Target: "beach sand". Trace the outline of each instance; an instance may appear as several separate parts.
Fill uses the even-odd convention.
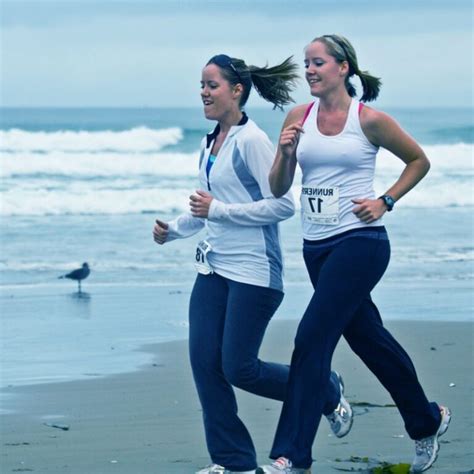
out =
[[[200,409],[189,366],[186,340],[153,345],[142,348],[156,355],[153,362],[135,372],[87,380],[7,388],[4,392],[8,406],[17,411],[1,416],[1,449],[0,464],[2,473],[19,472],[87,474],[191,474],[209,462],[205,444]],[[450,429],[441,439],[441,451],[432,473],[467,473],[474,469],[473,438],[473,324],[464,322],[390,321],[385,324],[404,346],[412,357],[428,397],[449,406],[454,414]],[[395,408],[390,406],[393,402],[375,378],[349,349],[345,341],[341,341],[336,351],[333,367],[344,375],[347,398],[353,403],[356,415],[352,432],[342,440],[332,437],[326,422],[323,418],[313,450],[314,458],[313,473],[334,473],[343,471],[370,472],[368,468],[383,463],[410,463],[415,449],[404,430],[401,418]],[[241,416],[252,434],[260,463],[266,463],[281,404],[236,390]],[[289,362],[297,321],[275,320],[270,324],[261,352],[262,359]],[[65,426],[68,430],[53,427],[46,424]]]

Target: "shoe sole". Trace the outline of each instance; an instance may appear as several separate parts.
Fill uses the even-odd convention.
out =
[[[256,471],[256,474],[266,474],[262,467],[258,467]],[[311,474],[311,469],[308,469],[303,471],[303,474]],[[284,471],[282,471],[282,474],[284,474]]]
[[[434,456],[430,463],[420,470],[409,470],[410,474],[415,474],[419,473],[424,472],[430,468],[436,462],[440,448],[439,441],[438,443],[438,438],[446,433],[449,427],[452,415],[450,409],[446,407],[443,408],[446,410],[445,414],[445,422],[441,424],[436,434],[435,443],[435,451]]]

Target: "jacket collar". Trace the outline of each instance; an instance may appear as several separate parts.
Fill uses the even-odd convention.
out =
[[[220,126],[221,125],[217,124],[214,130],[210,133],[206,135],[206,148],[209,148],[211,144],[216,138],[220,131]],[[243,112],[242,118],[236,126],[231,127],[232,130],[232,128],[244,125],[248,122],[249,119],[245,112]]]

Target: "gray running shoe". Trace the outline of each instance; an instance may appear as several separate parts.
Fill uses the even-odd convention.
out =
[[[284,457],[281,457],[276,460],[270,465],[265,465],[260,467],[256,469],[256,474],[311,474],[311,469],[296,468],[292,466],[292,462],[288,459]]]
[[[216,464],[212,464],[196,472],[196,474],[255,474],[256,472],[255,470],[247,471],[234,471],[226,470],[223,466]]]
[[[439,449],[438,437],[444,434],[448,429],[451,418],[451,411],[446,407],[440,406],[441,420],[440,425],[437,431],[434,435],[419,440],[415,440],[415,450],[416,452],[415,457],[410,469],[410,473],[418,473],[423,472],[430,468],[433,464],[436,461]]]
[[[330,425],[332,431],[336,437],[341,438],[347,435],[351,430],[353,422],[353,412],[349,403],[344,396],[344,385],[342,377],[339,373],[335,372],[338,378],[340,387],[340,400],[338,405],[331,415],[325,415]]]

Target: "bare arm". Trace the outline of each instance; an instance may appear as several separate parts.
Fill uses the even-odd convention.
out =
[[[388,194],[396,201],[410,191],[427,173],[430,167],[429,161],[421,148],[412,137],[403,130],[394,119],[382,112],[377,111],[368,107],[363,107],[360,118],[363,131],[370,142],[377,146],[387,149],[404,162],[406,166],[398,179],[384,194]],[[356,206],[353,210],[354,214],[367,224],[381,217],[387,209],[385,203],[380,199],[373,200],[365,199],[353,199]]]
[[[275,159],[269,175],[269,181],[272,194],[277,198],[282,196],[287,193],[293,183],[297,161],[296,160],[296,149],[298,144],[300,133],[304,133],[301,123],[308,105],[300,105],[291,110],[288,114],[283,125],[280,137]]]
[[[376,111],[365,106],[361,115],[361,124],[364,132],[369,140],[376,145],[384,148],[391,152],[406,164],[405,168],[398,179],[386,192],[396,200],[400,199],[404,195],[408,192],[426,175],[430,167],[430,163],[424,152],[414,139],[403,130],[394,119],[382,112]]]

